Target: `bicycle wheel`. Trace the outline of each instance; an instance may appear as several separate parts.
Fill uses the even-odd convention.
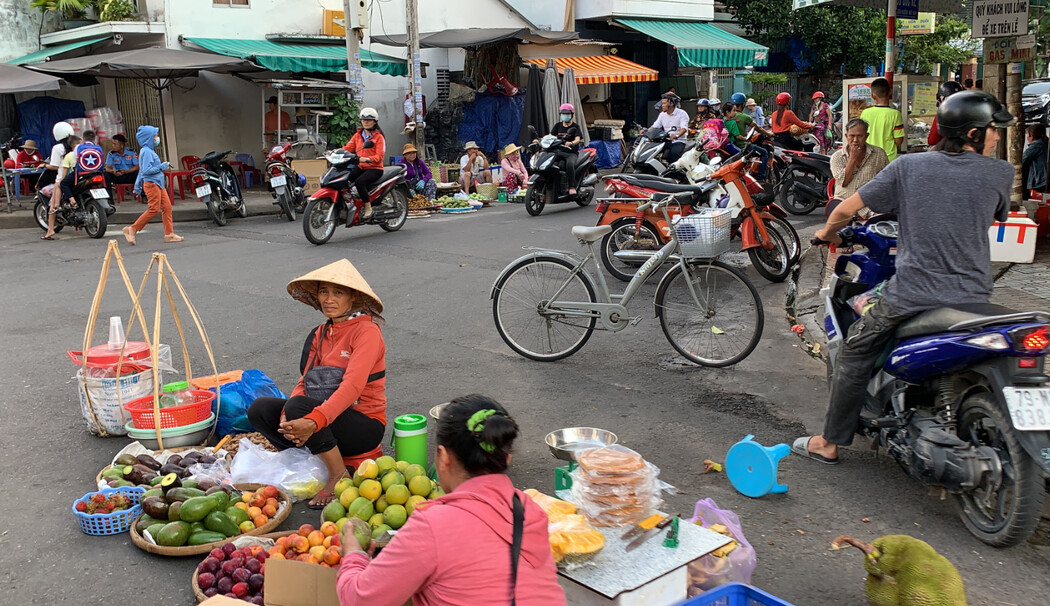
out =
[[[761,337],[764,326],[764,312],[757,290],[743,273],[717,260],[689,262],[686,273],[679,264],[672,268],[661,283],[656,294],[655,302],[662,329],[667,339],[678,352],[689,360],[702,366],[721,367],[732,365],[746,358],[756,347]]]
[[[562,359],[576,352],[586,343],[594,329],[596,318],[569,316],[541,308],[556,294],[559,301],[596,302],[595,290],[585,274],[570,275],[574,266],[564,259],[550,256],[538,256],[523,260],[510,270],[496,286],[493,293],[493,318],[501,338],[519,355],[537,361],[552,361]]]

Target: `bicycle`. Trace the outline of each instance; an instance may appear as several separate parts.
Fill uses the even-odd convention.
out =
[[[639,203],[638,212],[659,208],[671,229],[671,240],[640,266],[621,294],[611,294],[594,252],[594,244],[612,231],[612,226],[575,226],[570,231],[589,252],[584,258],[567,251],[523,247],[530,252],[509,264],[497,278],[489,295],[493,302],[493,318],[501,338],[519,355],[538,362],[564,359],[581,349],[601,321],[602,329],[617,332],[642,320],[631,316],[625,308],[653,272],[668,260],[675,262],[659,282],[653,303],[665,337],[680,354],[695,364],[711,367],[725,367],[745,359],[758,344],[764,325],[764,311],[756,288],[742,272],[714,258],[729,248],[730,211],[723,209],[701,209],[700,213],[683,217],[672,223],[666,209],[680,194],[655,194],[647,201]],[[597,271],[597,283],[585,266],[592,261]]]

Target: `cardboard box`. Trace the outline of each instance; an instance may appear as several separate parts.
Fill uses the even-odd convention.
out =
[[[320,177],[327,171],[327,161],[323,159],[312,159],[308,160],[292,160],[292,167],[296,172],[303,175],[306,179],[305,191],[308,196],[312,194],[320,189]]]
[[[266,606],[340,606],[336,591],[337,570],[303,562],[274,559],[267,559],[265,569],[264,595]],[[221,596],[216,596],[203,601],[202,606],[244,606],[246,602]]]
[[[1025,212],[1013,212],[1006,222],[994,223],[989,229],[989,237],[992,262],[1032,263],[1034,260],[1038,227],[1036,223],[1027,217]]]

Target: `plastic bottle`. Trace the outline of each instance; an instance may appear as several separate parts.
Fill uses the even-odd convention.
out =
[[[125,332],[122,324],[122,320],[120,316],[112,316],[110,319],[109,333],[108,348],[111,350],[119,350],[122,348],[125,338]]]
[[[180,381],[167,384],[163,386],[160,401],[161,408],[164,408],[195,403],[196,399],[187,381]]]

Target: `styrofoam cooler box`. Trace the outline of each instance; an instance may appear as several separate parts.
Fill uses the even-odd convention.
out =
[[[991,256],[991,261],[996,262],[1033,263],[1035,254],[1038,225],[1023,212],[1011,212],[1007,222],[995,222],[989,229],[989,237]]]

